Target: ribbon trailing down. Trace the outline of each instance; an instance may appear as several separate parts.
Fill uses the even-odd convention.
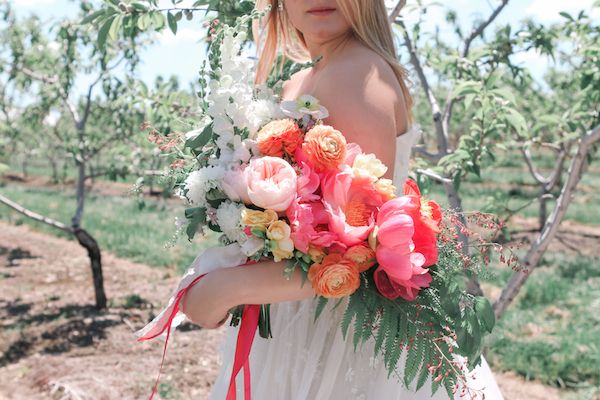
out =
[[[205,275],[210,272],[222,268],[229,268],[247,264],[247,256],[241,251],[241,247],[237,243],[226,246],[209,248],[197,256],[184,275],[168,304],[154,319],[143,328],[135,332],[139,342],[153,339],[166,332],[166,337],[158,376],[149,399],[152,399],[156,391],[161,373],[171,332],[184,318],[176,318],[180,312],[180,303],[186,292]],[[250,379],[248,358],[258,323],[260,306],[256,305],[245,306],[239,333],[234,362],[234,368],[230,385],[230,393],[233,386],[233,398],[228,394],[227,400],[235,399],[235,377],[241,368],[244,367],[245,389],[246,399],[250,400]]]

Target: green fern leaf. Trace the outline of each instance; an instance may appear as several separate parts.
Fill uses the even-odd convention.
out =
[[[413,343],[409,347],[407,358],[404,370],[404,382],[407,388],[409,387],[416,376],[423,359],[423,335],[419,335],[415,337]]]
[[[431,359],[432,349],[431,343],[427,343],[424,349],[423,360],[420,371],[418,375],[416,386],[416,391],[420,390],[426,382],[428,377],[431,375],[429,371],[428,366],[434,364],[434,360]]]
[[[324,309],[328,301],[328,298],[327,298],[320,296],[318,300],[318,302],[315,313],[314,321],[316,322],[316,321],[319,317]]]
[[[341,324],[343,338],[346,340],[348,330],[351,322],[355,314],[355,309],[356,297],[355,295],[351,295],[346,309],[343,316]]]

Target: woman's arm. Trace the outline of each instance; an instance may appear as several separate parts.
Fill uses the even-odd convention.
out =
[[[308,281],[302,286],[302,273],[297,267],[289,281],[284,277],[282,262],[264,261],[256,264],[217,270],[209,273],[191,288],[182,299],[182,310],[191,321],[205,328],[215,328],[221,325],[227,318],[227,312],[233,307],[244,304],[267,304],[306,299],[315,295],[314,291]]]

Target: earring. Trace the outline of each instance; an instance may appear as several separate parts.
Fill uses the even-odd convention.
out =
[[[279,12],[283,12],[284,11],[284,7],[283,0],[279,0],[278,3],[278,10]]]

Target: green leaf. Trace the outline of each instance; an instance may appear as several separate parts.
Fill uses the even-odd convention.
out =
[[[513,108],[507,107],[503,110],[506,112],[505,117],[508,123],[515,128],[516,131],[520,134],[524,134],[527,129],[527,124],[525,119],[522,114],[521,114]]]
[[[422,335],[418,335],[413,339],[415,339],[410,347],[407,355],[406,362],[404,370],[404,382],[407,387],[409,387],[416,376],[422,361],[423,354]]]
[[[148,27],[150,25],[151,19],[150,15],[148,14],[142,14],[139,18],[137,22],[137,26],[141,31],[145,31]]]
[[[560,15],[565,18],[571,21],[574,21],[574,18],[568,13],[564,11],[560,11],[562,12],[559,12],[559,16]]]
[[[318,300],[318,303],[316,308],[314,321],[316,321],[319,317],[324,309],[328,301],[328,299],[322,296],[320,296]]]
[[[468,94],[475,94],[479,93],[481,86],[479,82],[473,81],[464,81],[457,84],[454,89],[454,97],[458,98],[464,96]]]
[[[201,224],[205,223],[206,219],[206,209],[201,207],[197,207],[193,208],[185,209],[185,217],[190,220],[186,229],[186,233],[189,240],[192,240]]]
[[[431,346],[427,346],[424,350],[424,360],[421,367],[417,380],[415,390],[417,391],[421,389],[426,382],[430,374],[429,370],[427,366],[431,357],[432,350]]]
[[[113,16],[113,17],[108,18],[103,24],[98,33],[97,42],[99,48],[104,48],[108,34],[112,24],[116,17],[117,16]]]
[[[135,10],[144,12],[148,10],[148,7],[142,3],[138,2],[132,2],[131,5]]]
[[[87,24],[95,20],[99,17],[105,14],[105,10],[103,9],[99,10],[98,10],[87,16],[80,21],[80,24],[83,25]]]
[[[176,19],[174,15],[169,11],[167,15],[167,19],[168,25],[170,29],[174,35],[177,33],[177,29],[178,27]]]
[[[160,30],[164,27],[165,21],[165,17],[162,13],[157,11],[158,12],[155,12],[151,13],[151,19],[152,23],[154,26],[155,30],[159,31]]]
[[[202,148],[203,146],[207,144],[212,137],[213,134],[212,125],[208,124],[199,135],[194,138],[186,140],[185,144],[184,146],[189,148],[193,150],[197,150]]]
[[[487,332],[491,333],[495,325],[496,320],[493,308],[491,304],[487,298],[481,296],[476,298],[475,303],[475,311],[480,322],[482,322]]]
[[[122,15],[118,15],[113,21],[110,27],[109,32],[109,36],[111,40],[116,41],[118,38],[119,29],[120,29],[122,25],[123,17]]]

